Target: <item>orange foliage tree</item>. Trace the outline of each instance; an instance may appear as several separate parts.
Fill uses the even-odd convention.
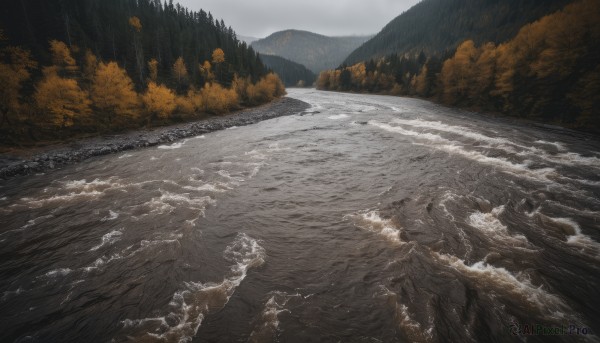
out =
[[[227,89],[216,83],[206,83],[201,92],[201,102],[204,106],[204,112],[219,114],[228,112],[238,104],[238,96],[235,89]]]
[[[116,118],[131,119],[139,118],[137,109],[139,105],[137,94],[134,90],[132,81],[127,74],[124,69],[120,68],[114,61],[107,63],[100,63],[97,69],[91,89],[91,97],[95,108],[105,115],[107,125],[110,127]]]
[[[149,82],[147,91],[142,97],[143,103],[149,115],[148,118],[148,123],[156,119],[168,119],[175,109],[176,107],[176,98],[174,92],[162,85],[158,85],[153,82]]]
[[[49,122],[54,125],[63,128],[72,126],[77,119],[81,119],[90,114],[90,102],[88,94],[79,87],[76,80],[62,77],[57,74],[58,67],[46,67],[44,70],[44,78],[37,84],[34,98],[38,107],[46,114],[50,114]]]

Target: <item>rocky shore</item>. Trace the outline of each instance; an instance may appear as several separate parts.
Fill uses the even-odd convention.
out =
[[[248,125],[272,118],[300,113],[306,110],[310,105],[304,102],[292,98],[284,97],[273,102],[259,107],[242,110],[225,116],[213,117],[204,120],[164,127],[129,132],[121,134],[82,139],[74,142],[26,150],[21,150],[11,153],[0,154],[0,179],[8,179],[16,176],[42,172],[68,164],[79,162],[95,156],[100,156],[123,151],[169,143],[182,139],[224,129],[231,127]]]

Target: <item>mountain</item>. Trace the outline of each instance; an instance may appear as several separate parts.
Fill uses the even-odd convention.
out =
[[[377,58],[394,53],[412,53],[417,54],[422,50],[428,55],[454,49],[464,40],[471,39],[477,44],[490,41],[496,43],[503,42],[516,35],[522,26],[543,16],[557,11],[572,1],[566,0],[423,0],[391,21],[375,36],[351,53],[345,60],[345,64],[352,64],[373,58]]]
[[[262,54],[260,57],[263,63],[269,68],[279,75],[279,76],[286,86],[310,86],[316,81],[316,75],[304,66],[300,64],[278,56]]]
[[[319,73],[320,71],[337,67],[348,55],[351,52],[371,37],[369,36],[330,37],[305,31],[293,30],[287,30],[274,33],[263,39],[253,42],[251,46],[258,52],[262,54],[275,55],[280,56],[303,65],[314,72]]]

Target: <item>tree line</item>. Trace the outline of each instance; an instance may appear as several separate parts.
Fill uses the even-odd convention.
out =
[[[497,45],[490,42],[477,46],[472,40],[465,40],[454,52],[427,56],[423,53],[416,55],[391,55],[376,61],[372,60],[323,72],[318,76],[317,88],[329,90],[384,93],[395,95],[412,95],[430,98],[452,105],[499,112],[526,118],[530,118],[577,128],[600,132],[600,47],[597,43],[600,39],[600,0],[583,0],[568,5],[562,10],[546,16],[521,28],[517,35],[507,42]]]
[[[25,1],[5,3],[1,7],[13,7],[14,21],[3,15],[0,24],[0,92],[0,143],[13,145],[31,141],[66,138],[73,135],[113,131],[198,118],[207,114],[218,114],[246,106],[255,106],[286,94],[282,82],[262,64],[258,54],[237,39],[233,30],[203,11],[191,12],[171,2],[163,4],[157,0],[118,1],[68,0]],[[36,23],[42,10],[58,15]],[[47,38],[43,49],[39,41]],[[32,9],[35,3],[40,8]]]
[[[421,50],[429,54],[456,48],[464,39],[471,39],[478,45],[489,41],[495,43],[504,42],[515,36],[520,28],[526,24],[562,8],[573,0],[422,0],[390,22],[376,35],[349,55],[344,62],[350,65],[373,58],[378,58],[397,52],[418,54]]]

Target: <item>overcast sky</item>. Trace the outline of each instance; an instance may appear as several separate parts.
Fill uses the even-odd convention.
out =
[[[227,26],[231,26],[239,35],[263,38],[274,32],[289,29],[300,29],[330,36],[375,34],[381,30],[389,21],[421,0],[173,0],[192,10],[202,9],[212,13],[214,17],[224,20]]]

